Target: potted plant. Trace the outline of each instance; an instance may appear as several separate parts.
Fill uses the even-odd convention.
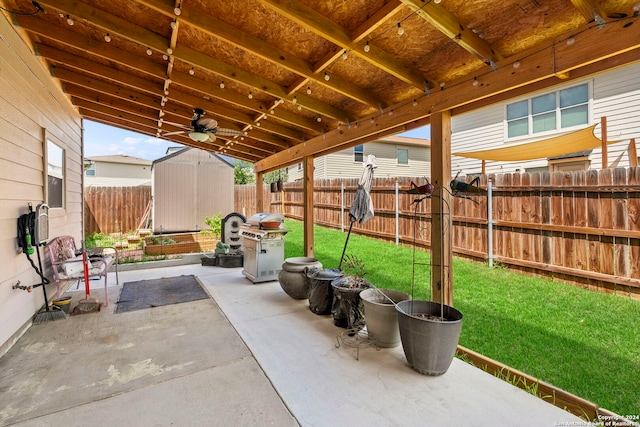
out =
[[[439,287],[441,293],[437,301],[426,301],[414,300],[402,301],[396,305],[402,346],[409,365],[415,370],[423,374],[435,376],[444,374],[448,369],[455,355],[461,330],[463,316],[461,312],[444,303],[445,299],[444,287],[441,283]],[[443,227],[451,227],[451,216],[446,203],[440,203],[439,215],[432,216],[432,225],[440,235],[444,234]],[[450,263],[445,262],[443,253],[441,250],[439,256],[431,262],[431,273],[437,271],[440,277],[444,277],[449,273]],[[414,225],[414,269],[416,265],[415,256],[416,247],[415,240],[416,228]]]
[[[366,272],[364,262],[356,256],[348,255],[344,257],[343,270],[344,276],[333,280],[331,283],[333,290],[333,298],[332,313],[335,325],[339,327],[356,330],[362,329],[364,325],[364,318],[362,302],[359,292],[372,287],[372,284],[365,279]]]

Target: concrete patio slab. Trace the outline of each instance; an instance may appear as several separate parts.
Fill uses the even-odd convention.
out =
[[[126,425],[229,425],[378,426],[554,426],[582,420],[455,358],[448,372],[438,378],[421,375],[408,366],[401,347],[389,349],[362,348],[356,361],[357,349],[337,344],[336,337],[344,330],[333,325],[331,316],[317,316],[308,309],[308,301],[289,298],[276,282],[253,284],[238,269],[186,265],[120,272],[120,282],[195,274],[213,298],[119,314],[113,312],[119,288],[109,288],[110,305],[101,311],[32,327],[0,361],[0,424],[25,426]],[[102,298],[98,283],[91,295]],[[74,300],[84,297],[84,292],[74,292]]]

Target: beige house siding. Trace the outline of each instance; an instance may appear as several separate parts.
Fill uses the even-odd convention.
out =
[[[510,103],[582,84],[588,84],[590,92],[589,119],[591,124],[599,124],[602,116],[607,118],[608,141],[620,139],[622,143],[608,145],[608,155],[609,167],[627,167],[630,163],[628,148],[630,138],[635,138],[637,144],[640,134],[640,62],[630,64],[585,78],[559,84],[541,91],[532,93],[468,113],[452,117],[452,153],[489,149],[532,142],[557,136],[565,132],[559,131],[539,137],[527,137],[507,142],[505,135],[506,105]],[[510,162],[502,162],[486,161],[486,173],[510,173],[520,169],[520,171],[546,169],[550,162],[546,158],[528,161]],[[481,173],[481,160],[452,156],[452,169],[456,171],[462,169],[465,174]],[[588,157],[590,169],[602,169],[602,148],[595,148]],[[596,136],[601,138],[599,125],[594,132]]]
[[[204,221],[206,217],[217,214],[226,215],[234,210],[234,171],[232,166],[214,154],[193,148],[187,148],[153,162],[152,198],[153,232],[158,233],[195,231],[209,228]]]
[[[375,176],[380,178],[430,176],[430,145],[428,140],[398,137],[390,137],[387,139],[364,144],[364,157],[372,153],[376,158],[378,167],[375,171]],[[354,148],[350,148],[314,159],[314,179],[357,178],[362,174],[362,162],[354,161]],[[289,167],[288,178],[289,182],[301,180],[303,176],[303,171],[297,164]],[[397,148],[407,149],[409,158],[408,165],[397,164]]]
[[[18,281],[25,286],[39,284],[40,280],[23,254],[18,252],[16,241],[18,216],[27,212],[28,203],[35,205],[43,202],[45,195],[46,151],[47,139],[64,149],[65,155],[65,168],[64,207],[50,210],[49,237],[65,234],[70,234],[80,241],[82,237],[82,123],[80,118],[41,62],[2,15],[0,22],[0,167],[0,257],[3,261],[3,267],[0,272],[0,355],[10,346],[28,326],[33,316],[43,305],[43,291],[38,287],[30,293],[12,288]],[[54,295],[54,286],[47,289],[50,297]]]
[[[127,163],[129,156],[117,156],[121,158],[117,161],[106,161],[98,157],[87,158],[87,160],[93,161],[95,164],[95,177],[133,178],[147,179],[151,180],[151,170],[152,162],[144,159],[130,158],[132,161],[136,161],[136,163]],[[142,159],[144,163],[140,164]]]

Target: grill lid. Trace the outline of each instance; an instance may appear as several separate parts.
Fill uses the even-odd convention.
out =
[[[268,213],[264,212],[262,213],[258,213],[248,218],[247,219],[247,224],[254,226],[259,226],[263,222],[275,222],[284,223],[284,215],[280,213]]]

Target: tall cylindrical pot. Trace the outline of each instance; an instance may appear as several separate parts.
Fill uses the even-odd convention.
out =
[[[386,348],[398,346],[401,341],[398,323],[398,313],[394,304],[411,299],[408,294],[396,290],[372,288],[364,290],[360,294],[363,303],[365,322],[369,338],[373,341],[376,346]]]
[[[448,369],[455,355],[461,330],[463,314],[452,307],[429,301],[412,300],[400,302],[397,306],[399,327],[403,349],[409,365],[418,372],[428,375],[435,376],[444,374]]]
[[[342,277],[343,273],[338,269],[312,269],[307,269],[307,276],[310,282],[309,301],[309,308],[314,314],[321,315],[326,315],[331,314],[331,310],[333,301],[333,288],[331,285],[332,281],[337,278]]]
[[[364,325],[364,318],[362,301],[359,294],[366,289],[370,288],[372,285],[366,280],[353,277],[342,277],[332,281],[331,285],[333,288],[333,302],[331,311],[335,326],[350,329],[361,329]]]
[[[291,297],[295,299],[305,299],[309,298],[310,284],[306,274],[306,270],[314,268],[322,268],[322,264],[317,259],[309,257],[295,257],[286,259],[278,276],[279,282],[283,290]]]

